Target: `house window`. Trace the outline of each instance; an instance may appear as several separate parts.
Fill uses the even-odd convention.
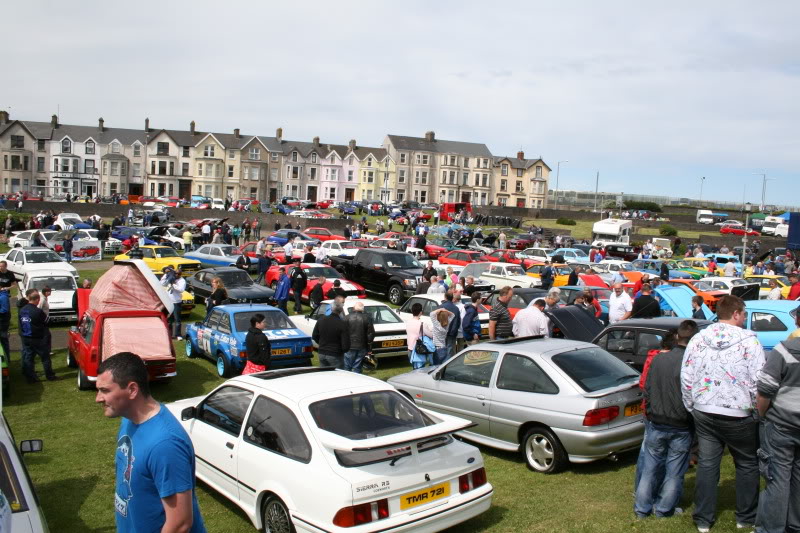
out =
[[[165,161],[158,161],[158,175],[167,175],[167,162]],[[113,173],[113,169],[112,167],[112,171]]]
[[[165,155],[163,156],[169,155],[169,143],[167,142],[158,142],[157,145],[157,155]],[[184,148],[184,151],[186,151],[186,148]]]
[[[366,182],[369,183],[374,183],[374,171],[365,171],[364,175],[366,178]]]
[[[188,162],[184,162],[183,164],[182,162],[182,176],[189,176],[189,164]]]
[[[198,176],[203,176],[203,163],[198,163],[197,168],[198,166]]]
[[[71,148],[72,142],[68,139],[63,139],[61,145],[61,149],[62,153],[71,153]]]
[[[317,163],[317,155],[316,153],[312,153],[311,156],[311,162],[313,163]]]
[[[465,156],[463,166],[466,168],[470,167],[469,166],[469,158]]]
[[[351,165],[351,167],[354,163],[354,157],[352,156],[350,156],[349,161],[349,165]]]
[[[260,178],[260,167],[256,166],[252,166],[251,168],[250,166],[250,179],[255,180],[259,180]]]
[[[330,180],[334,181],[338,180],[338,169],[334,168],[332,169],[330,169]]]
[[[150,196],[153,197],[156,195],[155,188],[155,183],[151,183],[150,186]]]
[[[214,157],[215,155],[215,146],[213,145],[206,145],[204,148],[204,157]]]
[[[489,174],[485,173],[482,176],[482,186],[484,187],[488,187],[489,185],[488,181],[489,179]]]
[[[348,182],[352,182],[353,180],[354,175],[354,171],[349,169],[347,179]]]
[[[400,154],[399,155],[401,164],[405,164],[407,161],[407,154],[403,153],[402,153]]]
[[[24,149],[24,136],[12,135],[10,137],[11,145],[11,149]]]
[[[406,171],[404,170],[399,170],[398,173],[398,183],[405,183],[406,181]]]
[[[475,175],[475,179],[474,183],[476,187],[479,186],[480,186],[480,174],[476,173]]]
[[[89,174],[94,174],[95,172],[95,162],[96,161],[87,159],[84,163],[84,173]]]
[[[503,191],[507,191],[507,180],[501,180],[500,185],[500,190]]]
[[[278,160],[279,154],[276,152],[272,153],[270,153],[270,158],[272,162],[277,162]]]
[[[508,176],[508,164],[502,164],[501,167],[501,175],[504,176]]]
[[[400,203],[401,202],[404,200],[405,196],[405,191],[401,190],[398,190],[397,193],[397,199]]]
[[[85,147],[85,153],[88,155],[94,155],[95,153],[95,143],[92,141],[87,141]]]
[[[442,176],[441,183],[444,184],[447,182],[447,171],[442,171]]]
[[[260,148],[256,147],[251,147],[249,151],[249,159],[252,160],[260,160]]]
[[[111,145],[111,152],[115,154],[120,152],[120,144],[116,142],[113,142]]]
[[[132,172],[132,176],[135,177],[141,177],[141,164],[139,163],[134,163],[133,165]]]
[[[64,157],[61,161],[61,171],[64,172],[69,172],[70,170],[69,159]]]
[[[291,161],[293,162],[297,162],[298,160],[298,153],[295,151],[291,153]]]
[[[506,206],[507,199],[505,198],[498,198],[498,206],[502,206],[502,207]]]
[[[467,187],[469,178],[469,174],[468,172],[464,172],[462,175],[462,185]]]
[[[372,167],[372,161],[373,163],[372,157],[368,157],[367,161],[367,165],[368,167]]]
[[[271,168],[270,171],[270,180],[276,181],[278,178],[278,169],[276,168]]]
[[[523,177],[523,169],[517,169],[517,177]]]
[[[316,180],[317,176],[317,169],[316,167],[312,167],[311,169],[310,167],[310,172],[309,179],[312,180]],[[312,156],[314,155],[316,154],[312,154]]]
[[[120,176],[127,176],[127,169],[128,171],[127,163],[123,161],[123,162],[120,163]]]
[[[234,165],[228,165],[228,176],[229,178],[233,178],[234,176]]]
[[[521,180],[517,180],[516,183],[516,187],[515,192],[519,193],[523,192],[523,183]]]
[[[136,157],[140,157],[141,155],[141,145],[137,143],[133,145],[133,156]]]
[[[37,172],[45,172],[45,158],[43,157],[38,157],[37,160]]]
[[[536,166],[536,170],[535,175],[536,178],[542,178],[542,166]]]
[[[450,165],[453,166],[457,166],[457,157],[455,156],[450,156]]]
[[[229,150],[228,153],[228,158],[231,159],[235,159],[235,151],[233,150]]]
[[[421,184],[427,184],[428,180],[428,171],[422,171],[421,174]]]
[[[37,142],[37,147],[38,151],[45,151],[46,148],[45,141],[44,139],[38,139]]]
[[[291,178],[294,179],[299,179],[300,169],[300,167],[296,166],[292,166],[291,169]]]
[[[420,191],[419,200],[421,203],[426,203],[427,199],[427,191],[423,191]]]
[[[118,190],[118,184],[115,182],[111,182],[109,185],[110,194],[113,195],[117,194]]]
[[[189,157],[190,155],[190,147],[184,145],[182,155],[183,153],[183,157]],[[163,143],[166,144],[168,143]]]
[[[456,173],[455,171],[451,171],[449,177],[449,184],[455,184],[456,180]]]
[[[119,163],[120,162],[112,161],[110,166],[111,170],[110,176],[119,176]]]

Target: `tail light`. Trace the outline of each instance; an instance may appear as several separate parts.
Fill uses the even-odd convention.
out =
[[[305,353],[309,353],[313,352],[313,345],[308,345],[303,348],[303,352]]]
[[[352,527],[379,520],[384,519],[389,517],[389,513],[388,498],[376,501],[357,505],[343,508],[338,511],[334,517],[333,524],[339,527]]]
[[[93,363],[98,361],[98,351],[97,347],[93,347],[90,352],[90,359]]]
[[[484,485],[487,483],[487,478],[485,469],[482,467],[470,473],[459,476],[459,490],[461,494],[469,491]]]
[[[240,351],[238,354],[240,358],[247,358],[247,354],[246,351]]]
[[[3,367],[5,368],[2,368],[2,375],[3,377],[7,377],[11,374],[9,374],[9,370],[7,367]]]
[[[586,413],[583,422],[583,426],[595,426],[608,423],[619,416],[619,407],[616,406],[604,408],[591,410]]]

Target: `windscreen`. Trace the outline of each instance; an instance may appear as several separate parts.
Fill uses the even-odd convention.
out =
[[[356,244],[351,241],[337,241],[337,242],[341,248],[342,249],[352,249],[356,248]]]
[[[27,511],[28,507],[17,475],[7,450],[4,444],[0,443],[0,473],[4,474],[0,476],[0,490],[7,500],[12,513]]]
[[[179,254],[173,248],[169,247],[162,247],[155,249],[155,251],[158,257],[162,258],[175,257],[179,257]]]
[[[55,291],[64,290],[75,290],[76,286],[75,279],[70,276],[60,276],[56,277],[37,277],[32,279],[29,284],[28,288],[36,289],[40,291],[46,286]]]
[[[374,324],[390,324],[401,323],[402,319],[387,306],[364,306],[364,313],[368,315],[372,320]]]
[[[508,266],[507,265],[506,270],[507,275],[520,276],[524,276],[526,275],[525,270],[518,266]]]
[[[232,256],[241,255],[241,253],[238,248],[237,248],[233,246],[221,246],[218,248],[222,251],[223,255],[227,255]]]
[[[219,277],[222,279],[224,284],[229,287],[238,286],[248,286],[253,284],[252,278],[244,271],[239,269],[217,273]]]
[[[562,370],[580,387],[587,392],[592,392],[621,385],[630,382],[638,381],[640,374],[629,366],[599,347],[584,348],[558,354],[552,357],[552,361]]]
[[[61,262],[62,260],[57,254],[50,250],[37,250],[35,251],[30,251],[26,252],[26,256],[27,262],[35,264],[42,263]]]
[[[264,315],[266,324],[265,330],[294,329],[295,327],[283,313],[278,311],[247,311],[234,313],[234,324],[236,332],[247,332],[251,325],[250,321],[252,317],[259,313]]]
[[[388,255],[384,256],[385,264],[391,268],[422,268],[422,265],[410,255],[404,254],[397,254],[395,255]]]
[[[609,289],[600,288],[598,289],[592,289],[592,293],[594,298],[600,300],[607,300],[610,298],[611,290]]]
[[[341,278],[341,274],[333,268],[327,266],[323,267],[310,267],[305,269],[306,273],[309,278],[317,278],[322,275],[328,279],[337,279]]]

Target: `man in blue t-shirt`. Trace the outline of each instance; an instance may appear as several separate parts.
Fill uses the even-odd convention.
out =
[[[107,417],[123,417],[118,434],[116,454],[116,489],[114,505],[118,533],[154,533],[164,531],[177,531],[195,533],[206,533],[195,494],[195,455],[189,436],[174,416],[150,395],[147,369],[139,356],[129,352],[121,352],[103,361],[98,369],[96,402],[102,404]]]

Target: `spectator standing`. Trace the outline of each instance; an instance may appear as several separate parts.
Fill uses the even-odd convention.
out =
[[[207,244],[211,242],[211,227],[208,222],[207,222],[202,225],[201,229],[201,233],[203,238],[203,243]]]
[[[411,306],[411,312],[412,316],[405,321],[409,354],[409,358],[413,369],[424,367],[427,361],[414,361],[413,356],[417,341],[422,336],[433,338],[432,328],[426,322],[422,320],[422,312],[423,308],[421,303],[416,303]],[[419,359],[424,356],[418,355]]]
[[[240,245],[240,238],[242,230],[239,224],[235,224],[231,230],[231,233],[235,246],[239,247]]]
[[[670,276],[670,271],[668,265],[666,261],[662,261],[660,268],[660,276],[661,280],[665,281],[665,282],[669,280]]]
[[[702,297],[698,295],[692,297],[691,303],[693,311],[692,315],[692,319],[699,320],[705,319],[705,314],[702,308],[704,301]]]
[[[736,272],[736,264],[731,260],[729,260],[724,264],[723,269],[724,275],[728,277],[732,277],[735,276]]]
[[[510,314],[508,309],[508,305],[513,295],[513,288],[506,286],[499,290],[497,301],[489,312],[489,324],[488,331],[490,340],[499,340],[508,338],[513,335],[513,326]]]
[[[193,250],[192,242],[193,240],[193,235],[187,225],[182,234],[183,246],[184,252]]]
[[[416,289],[415,294],[427,294],[431,286],[431,281],[428,280],[423,277],[421,282],[419,282]]]
[[[422,276],[424,280],[430,281],[432,277],[436,275],[437,272],[433,265],[432,261],[428,261],[425,267],[422,272]]]
[[[40,295],[40,301],[38,306],[45,314],[47,320],[49,321],[49,314],[50,310],[49,299],[52,293],[52,289],[48,286],[42,288]]]
[[[294,260],[294,266],[291,271],[290,275],[292,282],[292,288],[294,296],[295,308],[295,314],[302,314],[302,303],[301,299],[303,290],[305,290],[308,282],[308,278],[306,273],[302,267],[300,259],[298,258]]]
[[[257,269],[258,273],[255,283],[257,284],[261,283],[261,284],[265,283],[265,278],[266,274],[271,266],[272,262],[265,251],[261,256],[258,257]]]
[[[780,343],[767,355],[765,365],[759,374],[757,386],[757,407],[761,420],[760,447],[758,455],[762,470],[766,475],[766,486],[759,499],[756,526],[756,533],[768,533],[788,531],[800,531],[800,486],[797,482],[800,477],[800,405],[795,398],[800,386],[800,339],[791,338]],[[800,327],[800,313],[795,317],[796,325]]]
[[[121,352],[103,361],[98,369],[96,402],[103,406],[105,416],[111,418],[122,417],[117,439],[115,459],[116,467],[115,515],[118,532],[151,531],[179,531],[189,533],[205,533],[205,529],[195,493],[195,453],[189,436],[171,412],[150,396],[147,370],[141,358],[131,352]]]
[[[304,254],[302,260],[303,263],[317,263],[317,256],[316,258],[312,251],[314,246],[309,244],[310,245],[306,245]]]
[[[455,319],[455,314],[450,310],[443,308],[438,308],[431,312],[430,316],[432,327],[432,337],[436,350],[433,356],[432,366],[437,366],[443,363],[448,357],[448,352],[447,339],[449,330],[451,325]]]
[[[661,316],[661,310],[659,302],[652,295],[652,287],[648,284],[643,284],[641,291],[641,295],[633,302],[630,315],[630,318],[652,318]]]
[[[507,238],[506,234],[502,231],[501,231],[498,237],[499,245],[499,249],[506,249],[506,244]]]
[[[519,311],[513,319],[513,334],[515,337],[540,336],[549,337],[550,320],[544,315],[543,310],[546,304],[544,300],[540,298],[532,302],[524,309]]]
[[[38,355],[41,360],[47,381],[55,381],[59,379],[53,371],[50,356],[51,334],[47,324],[47,318],[45,314],[38,306],[40,299],[40,293],[35,289],[27,289],[25,300],[21,301],[22,306],[19,310],[18,317],[22,349],[22,372],[29,384],[38,382],[35,371],[35,356]]]
[[[350,338],[350,345],[349,350],[344,353],[344,370],[356,373],[362,373],[363,359],[372,353],[372,344],[375,334],[374,326],[371,317],[364,312],[364,303],[358,300],[351,309],[349,314],[344,319]]]
[[[782,299],[782,294],[781,290],[778,286],[776,280],[770,279],[768,283],[770,288],[767,298],[767,300],[778,300]]]
[[[274,296],[278,303],[278,307],[287,315],[289,314],[287,305],[289,296],[289,290],[291,286],[291,281],[289,277],[286,273],[286,267],[279,267],[279,277],[277,287]]]
[[[596,318],[600,318],[602,314],[602,307],[596,298],[595,298],[591,288],[585,288],[583,293],[584,299],[584,305]]]
[[[344,354],[350,350],[350,335],[346,324],[342,317],[343,311],[343,299],[336,298],[331,307],[331,313],[318,320],[312,332],[312,339],[317,343],[319,363],[321,367],[333,367],[339,369],[344,369]]]
[[[219,276],[212,279],[211,285],[212,291],[208,298],[206,303],[207,311],[207,316],[215,306],[222,305],[228,297],[227,292],[223,281]]]
[[[571,270],[569,275],[567,285],[572,286],[577,286],[579,282],[579,275],[581,272],[581,268],[577,266]]]
[[[72,260],[72,256],[73,244],[72,235],[67,235],[62,243],[62,247],[65,255],[66,260],[69,264]]]
[[[462,331],[464,340],[467,345],[472,345],[479,342],[482,327],[480,321],[478,307],[480,305],[481,293],[473,291],[470,295],[470,300],[464,306],[464,313],[462,317]]]
[[[267,324],[265,315],[261,313],[256,313],[250,320],[250,327],[245,338],[245,346],[247,357],[247,362],[242,373],[244,375],[264,371],[269,368],[271,359],[271,345],[269,340],[263,331]]]
[[[756,334],[751,331],[742,329],[746,318],[745,303],[737,296],[727,295],[720,299],[716,310],[719,321],[709,326],[692,338],[686,349],[681,374],[683,404],[692,414],[699,444],[699,456],[696,480],[694,521],[699,531],[708,531],[716,519],[716,506],[721,457],[725,446],[729,449],[735,464],[736,521],[740,527],[751,527],[755,521],[758,501],[759,473],[756,451],[758,447],[758,423],[755,410],[757,373],[764,366],[765,356]]]
[[[549,291],[553,284],[554,273],[551,265],[547,264],[541,271],[540,276],[541,285],[541,289],[544,290]]]
[[[245,253],[241,253],[237,259],[236,263],[236,267],[246,272],[249,272],[252,262],[250,256]]]
[[[442,294],[446,293],[446,288],[445,284],[441,282],[438,276],[432,276],[430,280],[430,287],[427,292],[429,294]]]
[[[0,345],[6,358],[6,362],[10,363],[10,349],[9,334],[11,314],[10,289],[4,288],[0,288]]]
[[[346,296],[345,290],[341,287],[341,280],[335,279],[332,286],[326,295],[327,299],[333,299],[340,296],[343,300]]]
[[[644,385],[645,414],[648,424],[641,452],[643,456],[637,465],[637,477],[639,481],[636,488],[634,510],[637,516],[643,518],[653,513],[660,518],[674,515],[682,493],[684,475],[688,467],[692,441],[691,416],[681,401],[681,368],[686,345],[697,332],[695,321],[687,320],[681,323],[677,331],[677,344],[672,349],[653,358]]]
[[[181,329],[182,325],[181,320],[182,294],[186,289],[186,282],[182,275],[182,269],[175,270],[171,267],[167,267],[160,281],[162,286],[166,287],[171,300],[174,306],[170,319],[173,327],[172,339],[182,340],[182,334]]]
[[[256,217],[254,217],[254,219],[252,223],[252,227],[253,233],[254,238],[259,239],[261,238],[261,232],[262,222],[260,218]]]
[[[791,286],[789,294],[787,300],[796,300],[800,299],[800,274],[793,273],[788,276],[791,282]]]
[[[617,283],[613,285],[613,290],[610,296],[608,305],[609,309],[609,323],[612,324],[628,318],[631,316],[632,308],[633,304],[629,295],[625,292],[621,283]]]
[[[309,297],[309,303],[312,308],[316,309],[325,298],[324,292],[324,285],[326,282],[326,278],[323,276],[319,276],[315,285],[310,292]]]
[[[461,329],[461,312],[455,301],[455,295],[452,290],[448,290],[445,294],[445,298],[440,307],[449,311],[453,314],[453,318],[449,322],[446,338],[447,357],[450,357],[455,354],[458,335]]]

